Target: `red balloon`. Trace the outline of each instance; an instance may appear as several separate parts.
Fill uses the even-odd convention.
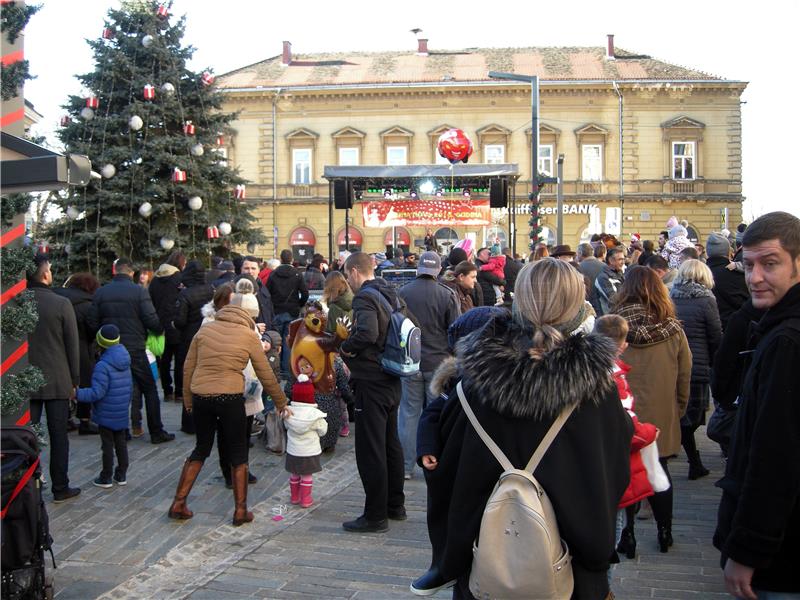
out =
[[[437,145],[438,151],[440,155],[448,160],[453,164],[460,162],[467,163],[469,158],[473,152],[473,146],[471,141],[462,130],[453,128],[445,132],[439,137]]]

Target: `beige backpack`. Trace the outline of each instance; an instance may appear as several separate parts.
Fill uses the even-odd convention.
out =
[[[462,407],[477,433],[504,469],[484,509],[478,539],[473,548],[473,559],[469,585],[470,591],[479,600],[564,600],[570,598],[573,590],[573,578],[570,553],[567,546],[560,536],[555,514],[546,492],[533,476],[535,469],[575,407],[569,407],[558,416],[529,461],[524,470],[516,469],[482,427],[468,403],[459,381],[457,390]]]

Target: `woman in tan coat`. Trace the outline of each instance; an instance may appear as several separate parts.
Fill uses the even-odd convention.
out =
[[[238,294],[234,294],[229,305],[222,308],[215,314],[215,320],[202,326],[192,340],[184,366],[184,406],[194,416],[197,438],[196,446],[184,465],[173,502],[168,513],[171,519],[190,519],[193,515],[186,505],[186,499],[213,445],[214,435],[218,428],[224,432],[223,443],[227,445],[225,455],[230,460],[235,506],[232,524],[236,526],[253,521],[253,514],[247,510],[247,487],[248,481],[246,424],[243,369],[251,361],[257,376],[281,413],[285,410],[287,400],[267,361],[258,336],[254,333],[254,322],[245,309],[235,304]]]
[[[635,400],[637,415],[641,421],[655,424],[659,430],[658,445],[660,462],[668,477],[667,459],[678,453],[681,447],[680,419],[686,411],[689,396],[692,356],[681,323],[675,318],[675,310],[667,289],[655,272],[647,267],[633,266],[626,272],[624,282],[614,300],[614,312],[625,318],[629,326],[628,347],[621,359],[631,367],[627,378]],[[659,550],[666,553],[673,542],[671,531],[673,499],[673,491],[671,487],[648,498],[658,527]]]

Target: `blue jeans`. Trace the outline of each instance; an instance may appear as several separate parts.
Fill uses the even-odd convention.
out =
[[[433,371],[421,372],[401,379],[402,393],[398,416],[398,432],[403,450],[405,474],[411,474],[416,462],[416,443],[418,424],[421,413],[425,405],[434,399],[429,390],[429,386],[434,374]]]
[[[272,325],[272,329],[280,333],[282,340],[281,363],[281,372],[287,376],[290,372],[290,362],[291,350],[288,346],[287,340],[289,324],[297,318],[285,312],[276,315],[273,320]]]

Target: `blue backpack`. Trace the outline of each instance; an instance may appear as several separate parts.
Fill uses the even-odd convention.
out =
[[[418,373],[420,369],[421,351],[421,330],[407,317],[400,310],[399,304],[393,308],[388,301],[378,290],[371,287],[362,288],[377,298],[389,313],[389,322],[383,351],[380,356],[381,365],[384,372],[399,377],[407,377]]]

